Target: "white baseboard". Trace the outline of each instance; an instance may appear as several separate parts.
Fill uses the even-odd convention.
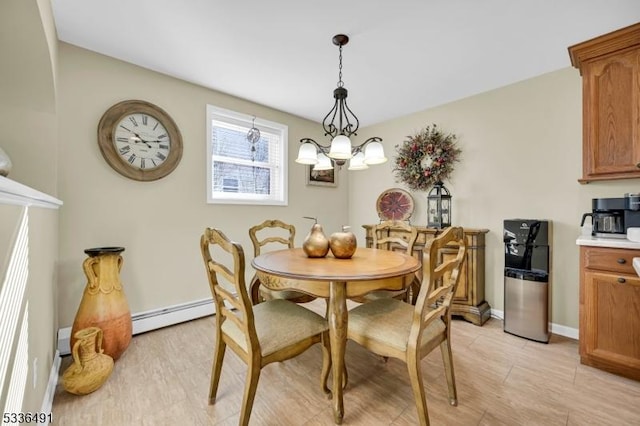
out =
[[[214,304],[211,297],[195,301],[158,309],[147,311],[132,315],[132,334],[134,335],[180,323],[215,314]],[[71,326],[58,330],[58,350],[60,355],[70,355],[70,342]]]
[[[54,397],[59,375],[59,371],[61,363],[61,359],[60,352],[57,350],[55,353],[48,381],[47,388],[44,395],[41,409],[39,413],[51,413]]]
[[[561,335],[575,340],[579,340],[579,329],[569,327],[557,324],[551,323],[551,332],[554,334]]]
[[[558,324],[551,323],[551,331],[552,333],[573,339],[578,340],[579,336],[579,329],[573,328]],[[491,316],[500,320],[504,320],[504,311],[498,310],[491,308]]]

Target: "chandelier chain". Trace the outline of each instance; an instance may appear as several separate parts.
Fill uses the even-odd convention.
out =
[[[343,81],[342,80],[342,45],[340,45],[339,48],[339,77],[338,84],[337,82],[338,87],[343,87],[344,85]]]

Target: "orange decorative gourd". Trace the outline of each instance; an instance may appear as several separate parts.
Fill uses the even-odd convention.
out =
[[[356,250],[357,246],[357,242],[355,234],[352,233],[349,226],[343,226],[342,231],[331,234],[330,239],[330,248],[332,253],[335,258],[344,259],[348,259],[352,257]]]

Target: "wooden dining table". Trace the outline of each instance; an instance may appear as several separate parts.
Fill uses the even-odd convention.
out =
[[[358,248],[350,259],[336,259],[330,254],[323,258],[309,258],[301,248],[294,248],[265,253],[254,258],[252,264],[262,284],[272,290],[295,290],[328,300],[328,317],[332,363],[332,398],[335,424],[341,424],[344,416],[343,395],[343,374],[348,322],[347,298],[362,296],[374,290],[400,290],[408,287],[421,267],[420,262],[415,258],[399,252],[368,248]]]

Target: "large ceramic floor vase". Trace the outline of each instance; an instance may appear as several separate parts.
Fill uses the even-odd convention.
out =
[[[109,356],[103,353],[102,345],[103,333],[101,329],[97,327],[91,327],[80,330],[74,334],[76,340],[72,352],[74,362],[65,370],[62,380],[64,389],[69,392],[78,395],[85,395],[98,389],[109,377],[113,371],[114,363],[113,359]]]
[[[98,327],[103,330],[103,351],[116,361],[127,348],[131,340],[132,334],[132,321],[129,307],[120,278],[123,259],[120,253],[125,249],[121,247],[103,247],[84,250],[89,257],[83,262],[83,269],[88,281],[72,327],[70,346],[74,347],[76,331],[90,327]]]

